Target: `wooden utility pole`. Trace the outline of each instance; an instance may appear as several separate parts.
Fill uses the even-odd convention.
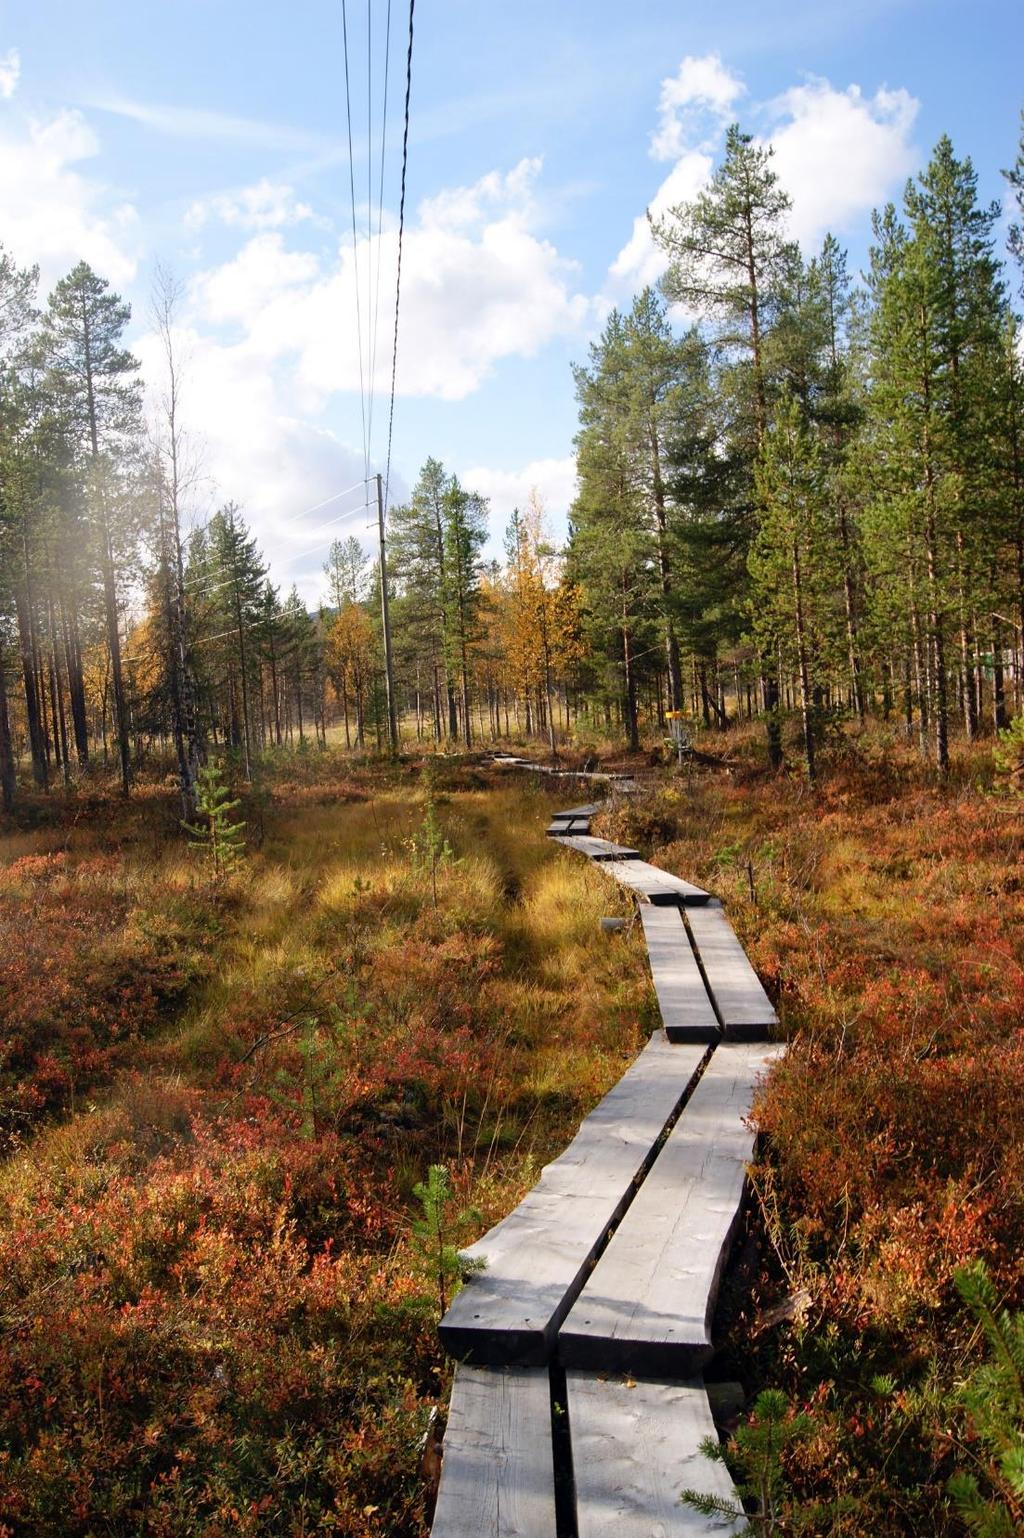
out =
[[[376,473],[378,517],[382,625],[384,644],[389,743],[391,756],[397,755],[399,744],[394,684],[392,646],[389,610],[389,597],[386,556],[383,492],[381,473]]]

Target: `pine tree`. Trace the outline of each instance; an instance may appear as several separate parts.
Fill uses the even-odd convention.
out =
[[[200,656],[211,708],[229,744],[241,753],[245,778],[250,779],[256,742],[253,703],[259,696],[259,631],[266,618],[266,569],[254,538],[250,534],[236,504],[229,503],[214,514],[199,540],[194,538],[190,552],[190,577],[194,571],[195,610],[205,638]]]
[[[444,563],[444,585],[445,645],[449,677],[459,676],[461,687],[463,738],[467,749],[471,744],[470,686],[470,652],[479,635],[480,575],[480,553],[487,537],[487,504],[479,495],[465,490],[456,477],[451,477],[445,487],[442,500]]]
[[[219,766],[208,762],[200,768],[197,779],[196,822],[183,824],[193,844],[207,860],[212,878],[217,881],[236,870],[244,857],[244,821],[231,822],[231,815],[241,803],[239,799],[232,799]]]
[[[52,291],[44,317],[43,344],[52,389],[60,401],[71,431],[87,461],[87,500],[95,536],[102,586],[123,796],[130,793],[130,745],[128,707],[121,653],[119,577],[133,532],[126,517],[126,502],[119,472],[138,439],[141,428],[141,394],[137,360],[120,345],[132,311],[86,263],[80,262]]]
[[[762,521],[748,560],[752,577],[751,610],[755,632],[763,642],[781,655],[795,671],[799,692],[805,761],[809,780],[816,780],[814,700],[827,675],[834,628],[834,608],[829,609],[838,583],[832,557],[835,549],[828,517],[827,482],[819,446],[805,425],[799,403],[794,396],[781,404],[765,441],[756,473]]]
[[[1011,189],[1018,216],[1012,220],[1008,234],[1008,245],[1011,253],[1016,259],[1021,269],[1020,292],[1024,298],[1024,110],[1021,112],[1021,131],[1017,156],[1013,168],[1002,173]]]
[[[421,1269],[436,1290],[439,1317],[444,1314],[465,1270],[480,1269],[461,1258],[457,1245],[458,1236],[467,1228],[480,1222],[480,1213],[474,1208],[456,1209],[450,1173],[445,1165],[431,1165],[426,1182],[417,1183],[412,1193],[421,1205],[421,1216],[412,1222],[412,1234],[414,1251]]]
[[[683,700],[672,543],[670,493],[667,481],[667,438],[675,411],[681,351],[668,323],[664,303],[647,287],[636,298],[627,316],[613,311],[598,342],[591,346],[589,367],[574,370],[582,423],[593,433],[617,438],[621,464],[629,477],[639,511],[645,514],[656,561],[661,597],[669,707],[678,710]]]
[[[728,362],[719,377],[729,419],[730,453],[743,465],[746,495],[751,514],[749,534],[753,535],[754,467],[770,419],[772,391],[770,343],[798,258],[785,232],[790,201],[771,166],[771,149],[760,147],[734,123],[727,131],[724,157],[709,186],[690,203],[678,206],[653,225],[655,237],[671,263],[661,283],[668,299],[697,313],[709,327],[715,348]],[[769,756],[773,766],[782,761],[775,717],[778,700],[777,677],[765,659],[761,677],[763,703],[767,715]]]
[[[396,589],[394,620],[396,631],[408,630],[426,661],[432,677],[435,734],[438,739],[445,733],[454,740],[459,734],[449,606],[451,591],[447,568],[444,500],[449,480],[441,462],[429,457],[423,466],[409,503],[392,508],[389,567]]]
[[[580,590],[584,632],[614,681],[602,692],[620,702],[627,743],[634,751],[639,745],[639,695],[638,652],[648,659],[652,642],[651,623],[660,609],[656,551],[646,507],[634,475],[627,434],[603,392],[591,390],[591,376],[577,371],[577,389],[580,400],[580,429],[576,439],[579,491],[572,507],[567,576]],[[622,327],[622,318],[613,312],[598,346],[605,355],[614,355]]]
[[[734,123],[727,131],[724,158],[707,189],[689,204],[679,205],[654,224],[654,236],[671,261],[662,285],[669,300],[701,315],[713,326],[718,346],[745,356],[750,377],[755,433],[758,442],[767,429],[769,417],[769,387],[764,345],[777,313],[781,289],[792,261],[793,249],[786,237],[785,223],[791,202],[770,165],[772,149],[760,147]]]
[[[738,1430],[726,1449],[713,1436],[701,1443],[701,1452],[713,1462],[730,1464],[739,1497],[757,1508],[749,1519],[742,1504],[692,1489],[683,1490],[681,1499],[689,1508],[707,1517],[719,1517],[746,1524],[736,1530],[738,1538],[783,1538],[802,1532],[824,1531],[823,1523],[829,1521],[829,1528],[851,1503],[842,1499],[823,1503],[799,1501],[792,1492],[785,1466],[785,1452],[810,1437],[815,1427],[809,1414],[792,1412],[783,1392],[767,1388],[758,1395],[749,1421]]]
[[[958,1269],[954,1278],[958,1291],[982,1330],[990,1354],[987,1361],[974,1369],[961,1387],[959,1396],[989,1460],[986,1482],[989,1490],[984,1493],[976,1473],[960,1473],[950,1480],[949,1489],[959,1513],[969,1530],[980,1538],[1012,1538],[1024,1528],[1024,1313],[1012,1314],[1000,1306],[994,1287],[982,1262]]]

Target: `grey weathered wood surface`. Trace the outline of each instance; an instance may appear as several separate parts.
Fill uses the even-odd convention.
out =
[[[585,855],[592,860],[599,862],[610,860],[640,860],[640,853],[635,849],[592,836],[569,834],[555,835],[564,846]]]
[[[638,859],[626,861],[608,860],[601,862],[601,869],[623,885],[628,886],[652,903],[701,904],[708,902],[710,896],[706,891],[647,862]]]
[[[573,1455],[578,1538],[720,1538],[742,1532],[745,1521],[704,1517],[681,1503],[679,1491],[689,1487],[740,1504],[726,1469],[700,1452],[701,1439],[716,1435],[704,1387],[701,1383],[626,1382],[572,1369],[567,1374],[568,1406]]]
[[[459,1366],[456,1371],[443,1447],[442,1469],[432,1530],[433,1538],[555,1538],[556,1526],[549,1378],[546,1369]]]
[[[687,920],[725,1036],[737,1040],[764,1040],[778,1023],[776,1013],[724,912],[720,901],[714,899],[703,908],[688,911]]]
[[[598,782],[614,785],[619,792],[626,794],[634,792],[639,788],[633,775],[608,771],[588,771],[556,768],[513,755],[494,753],[490,758],[496,767],[522,768],[555,778],[562,778],[579,781]]]
[[[756,1083],[779,1049],[762,1045],[726,1042],[716,1047],[686,1106],[629,1209],[593,1270],[559,1333],[559,1355],[568,1365],[681,1377],[697,1371],[711,1353],[711,1326],[719,1282],[740,1210],[754,1134],[744,1122],[750,1111]]]
[[[577,819],[568,821],[552,822],[546,830],[547,837],[560,839],[570,836],[584,836],[588,834],[590,824],[589,819]]]
[[[484,1261],[486,1269],[470,1277],[441,1322],[440,1335],[446,1350],[458,1359],[482,1363],[538,1365],[549,1359],[559,1325],[583,1284],[592,1258],[631,1198],[635,1183],[705,1056],[702,1047],[672,1046],[661,1031],[656,1033],[621,1079],[590,1114],[565,1152],[544,1169],[538,1182],[518,1207],[466,1251],[471,1259]]]
[[[679,908],[641,904],[640,911],[652,977],[663,1025],[670,1041],[718,1041],[721,1036],[719,1024],[696,959]]]

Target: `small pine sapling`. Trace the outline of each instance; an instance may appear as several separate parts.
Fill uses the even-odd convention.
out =
[[[960,1388],[959,1398],[988,1457],[984,1475],[985,1491],[975,1473],[958,1473],[949,1482],[949,1491],[959,1514],[970,1532],[981,1538],[1013,1538],[1024,1530],[1024,1313],[1012,1313],[1000,1307],[996,1291],[983,1263],[977,1262],[955,1271],[954,1278],[958,1291],[983,1332],[988,1348],[988,1359],[971,1373]]]
[[[434,779],[432,771],[429,767],[424,775],[425,793],[425,810],[419,837],[412,840],[411,845],[414,861],[430,872],[433,907],[437,909],[437,878],[439,866],[453,862],[453,852],[438,822]]]
[[[479,1212],[473,1208],[456,1210],[450,1172],[445,1165],[433,1165],[429,1168],[427,1181],[416,1184],[413,1194],[421,1204],[422,1216],[412,1222],[414,1247],[422,1270],[436,1288],[439,1314],[443,1315],[463,1276],[467,1271],[482,1269],[482,1264],[469,1263],[460,1255],[457,1242],[460,1234],[469,1227],[481,1221]]]
[[[788,1400],[780,1390],[767,1389],[758,1394],[750,1422],[739,1428],[726,1448],[714,1436],[703,1439],[700,1451],[712,1461],[729,1464],[740,1500],[756,1504],[757,1512],[748,1515],[743,1504],[693,1489],[683,1490],[681,1500],[700,1515],[748,1522],[739,1532],[737,1538],[784,1538],[817,1528],[822,1517],[837,1517],[848,1505],[842,1501],[799,1506],[791,1492],[782,1457],[789,1446],[808,1437],[814,1428],[810,1415],[791,1413]]]
[[[240,805],[239,799],[230,799],[230,791],[224,783],[220,766],[208,764],[199,768],[196,790],[196,823],[182,823],[193,845],[206,859],[213,880],[218,880],[236,870],[244,857],[244,821],[232,822],[231,815]]]
[[[1009,726],[999,732],[999,744],[994,753],[994,765],[998,778],[997,787],[1001,794],[1024,796],[1024,714],[1014,718]]]

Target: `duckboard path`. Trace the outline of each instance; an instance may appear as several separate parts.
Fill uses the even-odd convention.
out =
[[[713,1352],[712,1329],[719,1285],[740,1215],[756,1134],[749,1120],[757,1083],[783,1048],[769,1044],[778,1018],[717,898],[639,858],[638,852],[589,835],[596,804],[555,813],[547,834],[633,894],[638,906],[662,1025],[522,1202],[465,1253],[478,1264],[440,1323],[441,1343],[457,1361],[432,1538],[691,1538],[740,1533],[742,1517],[704,1517],[681,1503],[682,1488],[700,1488],[741,1509],[728,1473],[701,1451],[701,1441],[715,1432],[701,1370]],[[505,766],[538,771],[531,761],[502,756]]]

